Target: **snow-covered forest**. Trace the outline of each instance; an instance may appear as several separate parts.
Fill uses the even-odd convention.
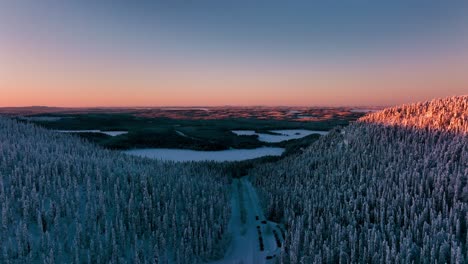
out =
[[[273,261],[290,264],[327,263],[468,263],[468,96],[460,96],[388,109],[367,115],[345,128],[336,128],[299,154],[287,157],[277,162],[258,165],[251,170],[249,177],[257,189],[268,219],[286,227],[280,255]],[[52,132],[26,123],[0,118],[0,263],[199,263],[222,259],[230,242],[228,225],[231,215],[230,164],[164,162],[134,157],[100,148],[74,136]],[[250,217],[263,215],[259,206]],[[240,259],[231,254],[225,261]],[[259,219],[251,220],[254,226]]]
[[[468,97],[463,96],[394,108],[372,114],[343,129],[337,129],[320,139],[298,156],[290,157],[277,163],[258,167],[250,174],[255,176],[254,183],[263,198],[264,206],[271,220],[285,223],[287,227],[286,241],[280,259],[281,263],[468,263],[468,137],[467,133]]]
[[[464,96],[452,97],[441,99],[435,99],[431,101],[384,109],[383,111],[370,114],[360,118],[360,122],[379,123],[389,125],[396,125],[408,128],[429,130],[438,131],[444,131],[464,134],[468,133],[468,95]]]
[[[75,137],[51,132],[31,125],[1,118],[0,123],[0,221],[0,263],[166,263],[168,259],[173,263],[197,263],[222,256],[226,246],[226,230],[229,217],[229,179],[222,174],[217,167],[204,163],[175,164],[142,159],[100,149]]]

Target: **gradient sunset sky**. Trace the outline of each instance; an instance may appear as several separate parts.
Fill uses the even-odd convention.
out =
[[[97,1],[27,0],[0,0],[0,106],[28,106],[35,105],[80,107],[97,106],[292,105],[311,106],[360,105],[392,105],[454,95],[468,94],[468,1],[412,0],[321,0],[315,1],[239,0],[233,1],[211,0],[140,1],[106,0]]]

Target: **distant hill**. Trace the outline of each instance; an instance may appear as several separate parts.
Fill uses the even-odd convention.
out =
[[[269,218],[285,224],[287,237],[281,257],[283,263],[468,263],[468,155],[467,116],[468,96],[460,96],[391,108],[367,115],[344,129],[336,129],[314,143],[301,154],[283,160],[277,163],[260,166],[251,172],[252,180],[262,196]]]

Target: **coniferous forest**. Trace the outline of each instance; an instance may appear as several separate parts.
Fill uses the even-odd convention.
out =
[[[468,263],[468,95],[389,109],[363,117],[355,123],[343,129],[337,129],[308,148],[300,155],[288,158],[278,163],[257,167],[252,173],[255,177],[254,183],[264,198],[264,205],[271,220],[285,223],[288,231],[285,244],[280,259],[280,263]]]
[[[291,0],[130,0],[0,0],[0,264],[368,264],[468,264],[468,0]]]
[[[100,149],[75,137],[52,132],[33,126],[1,118],[0,123],[0,202],[1,206],[0,263],[167,263],[168,258],[178,263],[197,263],[223,254],[226,244],[223,240],[230,212],[228,205],[228,178],[220,174],[218,170],[198,163],[180,164],[168,163],[134,158],[126,155]]]
[[[271,263],[468,263],[468,95],[391,108],[370,114],[346,127],[337,127],[298,154],[288,156],[279,161],[253,165],[249,172],[249,178],[257,190],[267,217],[270,221],[284,225],[285,234],[279,255]],[[231,216],[231,180],[228,171],[234,164],[164,162],[134,157],[101,148],[75,136],[57,133],[26,123],[0,117],[0,250],[0,263],[201,263],[222,259],[230,244],[229,220]]]

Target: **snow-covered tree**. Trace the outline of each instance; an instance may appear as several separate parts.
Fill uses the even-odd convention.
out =
[[[286,263],[301,263],[305,262],[330,263],[468,263],[468,107],[468,95],[389,109],[363,117],[357,122],[343,129],[336,129],[316,142],[301,154],[284,159],[278,163],[260,166],[253,170],[254,183],[259,190],[270,218],[284,223],[287,227],[284,252],[281,260]]]
[[[222,247],[214,248],[206,245],[221,244],[229,218],[229,179],[223,175],[221,168],[204,163],[171,163],[133,157],[99,148],[76,137],[52,132],[29,124],[20,123],[0,117],[0,197],[1,219],[0,236],[1,246],[0,263],[130,263],[137,261],[144,263],[164,263],[166,258],[172,263],[179,256],[180,263],[191,263],[202,262],[219,255],[226,249]]]

